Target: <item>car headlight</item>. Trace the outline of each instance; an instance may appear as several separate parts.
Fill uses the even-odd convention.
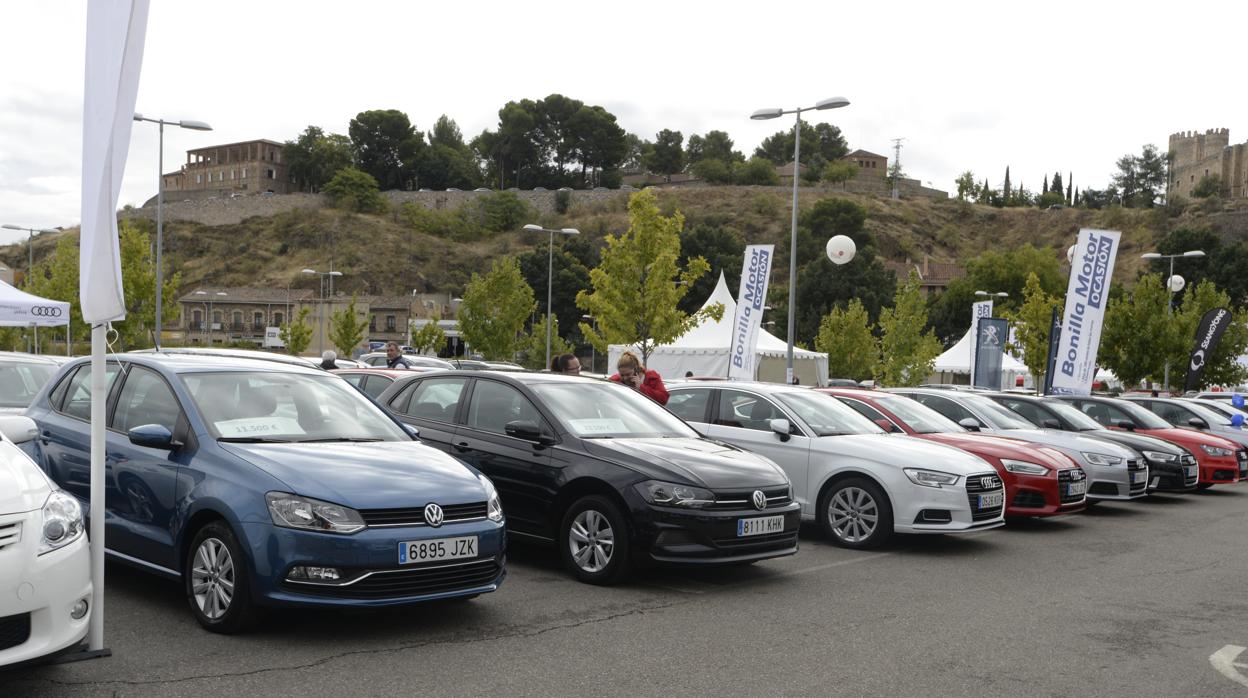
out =
[[[43,526],[41,539],[37,551],[39,555],[64,547],[82,536],[84,528],[82,507],[76,498],[61,490],[54,490],[49,496],[42,509]]]
[[[283,527],[332,533],[349,534],[363,529],[367,526],[359,513],[353,509],[339,505],[283,492],[268,492],[266,498],[271,518],[275,525]]]
[[[480,479],[486,490],[487,496],[487,517],[490,521],[497,522],[502,522],[504,517],[500,499],[495,488],[487,476],[481,475]]]
[[[914,484],[927,487],[940,488],[947,485],[950,486],[957,484],[959,476],[943,472],[916,468],[904,468],[903,470],[906,475]]]
[[[1199,447],[1207,454],[1214,457],[1225,457],[1233,455],[1233,450],[1202,444]]]
[[[1090,464],[1098,466],[1110,466],[1121,465],[1124,461],[1122,457],[1112,455],[1088,452],[1080,452],[1084,459]]]
[[[1173,454],[1154,451],[1141,451],[1147,460],[1162,463],[1173,463],[1178,461],[1179,457],[1177,454]]]
[[[1050,470],[1037,464],[1022,461],[1007,459],[1002,459],[1001,461],[1004,467],[1008,472],[1022,474],[1041,476],[1047,475]]]
[[[703,508],[715,502],[714,494],[708,490],[696,487],[659,481],[646,481],[634,486],[648,503],[665,506],[669,506],[693,508]]]

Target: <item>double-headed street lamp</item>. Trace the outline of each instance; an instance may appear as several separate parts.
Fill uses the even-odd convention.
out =
[[[980,290],[974,291],[974,295],[984,297],[1008,298],[1009,294],[1006,292],[1001,292],[991,293]]]
[[[546,345],[544,366],[549,368],[551,364],[551,347],[552,327],[551,314],[553,271],[553,234],[558,233],[564,235],[577,235],[581,232],[574,228],[549,229],[536,224],[526,224],[522,229],[532,232],[545,232],[549,233],[548,256],[548,283],[546,325]]]
[[[1151,261],[1165,259],[1169,259],[1169,275],[1166,282],[1167,291],[1172,295],[1168,298],[1167,309],[1167,316],[1172,315],[1173,294],[1177,293],[1183,289],[1185,282],[1184,278],[1174,275],[1174,259],[1179,258],[1202,258],[1206,253],[1202,250],[1190,250],[1182,253],[1165,255],[1157,252],[1143,253],[1140,258]],[[1164,384],[1165,390],[1168,394],[1170,389],[1169,379],[1170,363],[1167,358],[1164,371]]]
[[[326,278],[328,280],[329,295],[332,303],[333,291],[333,278],[343,276],[342,272],[333,270],[331,261],[330,270],[323,272],[308,268],[301,269],[301,273],[311,275],[316,275],[320,277],[319,295],[318,328],[320,331],[320,340],[317,345],[320,351],[324,352],[325,330],[324,326],[325,316]]]
[[[160,349],[162,322],[163,269],[162,264],[163,227],[163,134],[165,125],[170,125],[192,130],[203,131],[212,131],[211,126],[204,122],[191,120],[169,121],[163,119],[146,117],[139,113],[134,113],[134,121],[157,123],[159,127],[159,145],[157,223],[156,258],[155,262],[156,272],[155,345],[156,349]]]
[[[786,383],[791,384],[793,380],[794,367],[796,263],[798,194],[798,171],[800,160],[801,113],[804,111],[833,109],[848,106],[850,102],[846,98],[838,96],[820,101],[813,107],[809,107],[786,110],[779,108],[761,109],[753,113],[750,118],[754,120],[766,120],[776,118],[786,114],[796,114],[795,133],[795,145],[793,165],[793,192],[791,225],[788,323]]]
[[[205,335],[206,343],[210,347],[212,343],[211,338],[212,323],[211,316],[211,310],[212,298],[200,301],[205,307],[205,316],[203,330]],[[193,295],[202,296],[214,295],[219,297],[224,296],[228,296],[228,293],[221,291],[217,291],[211,294],[206,291],[200,290],[196,290]]]

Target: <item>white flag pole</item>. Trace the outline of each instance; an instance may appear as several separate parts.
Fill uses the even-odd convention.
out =
[[[106,327],[103,323],[92,326],[90,465],[91,473],[90,496],[90,553],[93,591],[89,637],[89,651],[99,651],[104,649],[103,625],[104,621],[104,534],[105,488],[104,484],[105,462],[105,392],[107,388],[105,360]]]

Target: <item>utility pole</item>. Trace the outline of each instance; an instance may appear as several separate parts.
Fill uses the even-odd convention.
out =
[[[893,138],[894,148],[894,160],[892,178],[891,198],[895,200],[900,198],[899,193],[899,177],[901,173],[900,157],[901,145],[904,138]]]

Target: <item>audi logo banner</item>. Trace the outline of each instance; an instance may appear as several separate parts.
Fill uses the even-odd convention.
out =
[[[68,303],[46,299],[23,292],[0,281],[0,326],[60,326],[68,324],[69,320],[70,307]]]

